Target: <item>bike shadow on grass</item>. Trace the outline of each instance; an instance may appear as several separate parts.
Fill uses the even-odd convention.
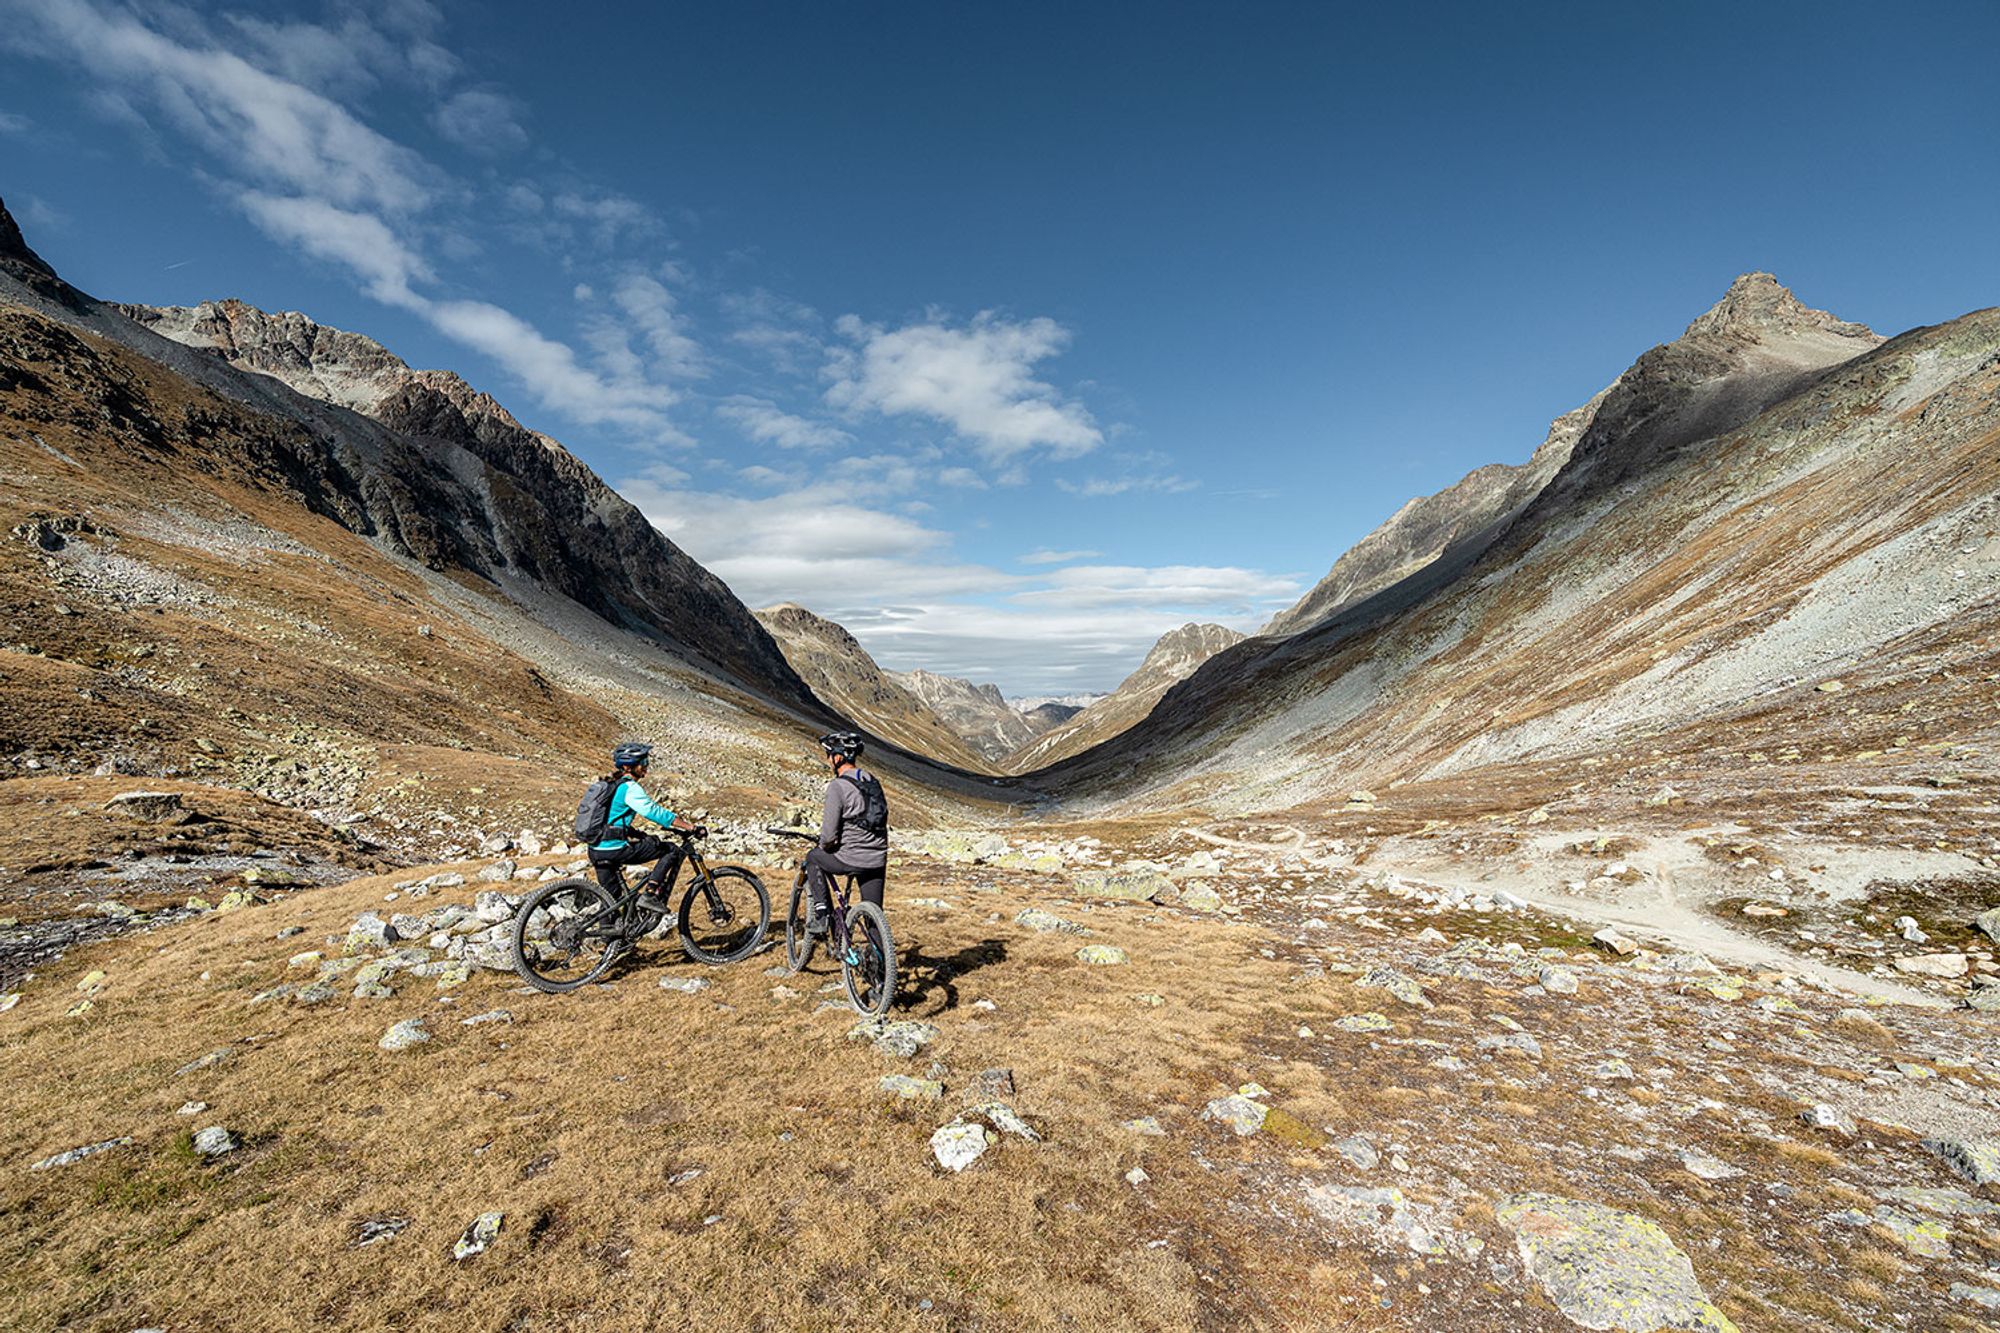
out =
[[[1004,962],[1008,956],[1007,944],[998,938],[988,938],[945,955],[928,955],[920,943],[899,950],[896,1008],[924,1015],[933,1015],[958,1007],[959,997],[956,979],[983,967]]]

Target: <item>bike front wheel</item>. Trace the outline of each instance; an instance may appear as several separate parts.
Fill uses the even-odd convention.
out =
[[[531,894],[517,913],[513,937],[514,969],[530,986],[547,993],[564,993],[593,980],[609,964],[622,930],[615,897],[600,885],[580,878],[546,884]]]
[[[792,888],[786,925],[787,962],[793,972],[802,971],[810,960],[817,941],[807,928],[810,914],[810,896],[805,872],[800,872]]]
[[[738,961],[756,950],[764,939],[769,925],[769,901],[766,889],[756,876],[742,867],[723,866],[696,880],[679,903],[678,932],[683,947],[693,959],[713,965]]]
[[[845,914],[845,937],[833,945],[839,951],[844,985],[851,1003],[862,1016],[879,1018],[886,1015],[893,1001],[896,981],[896,956],[885,914],[877,904],[862,901]]]

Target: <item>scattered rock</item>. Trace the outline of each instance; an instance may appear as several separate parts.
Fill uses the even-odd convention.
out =
[[[1682,1149],[1676,1155],[1683,1168],[1701,1179],[1713,1181],[1737,1177],[1743,1174],[1742,1170],[1701,1151],[1692,1149]]]
[[[1015,923],[1037,932],[1060,932],[1076,934],[1088,934],[1088,929],[1040,909],[1026,908],[1014,918]]]
[[[187,1101],[177,1110],[176,1115],[189,1117],[200,1114],[209,1108],[209,1103],[202,1101]]]
[[[1973,921],[1975,927],[1997,943],[2000,943],[2000,906],[1978,914]]]
[[[476,877],[479,881],[488,882],[510,881],[518,868],[516,861],[504,858],[494,862],[479,872]]]
[[[41,1171],[71,1165],[95,1154],[113,1149],[132,1145],[134,1141],[129,1135],[67,1150],[32,1164],[30,1170]]]
[[[1270,1109],[1241,1093],[1209,1101],[1203,1113],[1203,1119],[1215,1121],[1225,1125],[1240,1137],[1256,1133],[1263,1125]]]
[[[699,977],[678,978],[668,977],[658,982],[661,989],[687,994],[697,993],[710,987],[711,983],[708,979]]]
[[[1614,928],[1606,927],[1592,936],[1592,944],[1617,956],[1627,956],[1637,951],[1637,945]]]
[[[931,1151],[940,1165],[954,1173],[962,1172],[986,1152],[991,1143],[997,1141],[997,1137],[982,1125],[955,1121],[938,1129],[930,1138]]]
[[[1905,915],[1897,918],[1894,924],[1895,928],[1903,939],[1908,942],[1921,944],[1929,942],[1929,937],[1920,927],[1919,923],[1911,916]]]
[[[1946,1165],[1967,1181],[1979,1186],[2000,1184],[2000,1139],[1954,1139],[1941,1137],[1923,1140],[1923,1147],[1944,1161]]]
[[[192,1150],[204,1158],[214,1159],[219,1158],[237,1150],[241,1145],[236,1135],[223,1126],[210,1126],[197,1131],[192,1138]]]
[[[1378,966],[1370,970],[1354,982],[1359,988],[1383,989],[1404,1004],[1422,1008],[1433,1007],[1421,985],[1413,978],[1393,968]]]
[[[1612,1081],[1632,1081],[1636,1076],[1628,1062],[1620,1058],[1611,1058],[1597,1064],[1591,1071],[1593,1077],[1601,1080]]]
[[[974,1095],[981,1100],[1008,1100],[1014,1096],[1016,1090],[1013,1072],[1010,1068],[994,1068],[984,1070],[975,1076],[973,1087]]]
[[[462,1026],[471,1026],[492,1023],[513,1023],[513,1017],[511,1012],[505,1009],[495,1009],[460,1020]]]
[[[429,1041],[430,1037],[424,1019],[419,1017],[400,1021],[389,1028],[377,1044],[385,1051],[401,1051]]]
[[[1845,687],[1844,682],[1836,677],[1819,683],[1815,688],[1816,692],[1827,694],[1841,692]]]
[[[1537,972],[1537,978],[1540,985],[1551,994],[1572,995],[1577,993],[1579,985],[1577,974],[1568,967],[1553,964],[1540,967]]]
[[[1122,1122],[1122,1128],[1131,1133],[1152,1137],[1164,1137],[1166,1132],[1154,1116],[1146,1116]]]
[[[900,1073],[882,1076],[878,1085],[881,1091],[904,1100],[933,1102],[941,1100],[943,1093],[943,1084],[935,1080],[914,1078]]]
[[[1935,953],[1919,955],[1899,956],[1890,961],[1896,970],[1909,974],[1940,978],[1955,978],[1964,976],[1968,970],[1969,960],[1964,953]]]
[[[1351,1164],[1362,1170],[1374,1170],[1379,1164],[1379,1153],[1368,1140],[1357,1135],[1344,1138],[1333,1143],[1334,1150]]]
[[[1815,1103],[1802,1110],[1797,1117],[1799,1121],[1812,1128],[1831,1131],[1846,1137],[1852,1137],[1856,1131],[1854,1121],[1828,1103]]]
[[[1223,900],[1218,892],[1206,884],[1196,884],[1185,887],[1180,893],[1178,905],[1189,910],[1212,913],[1221,911],[1224,905]]]
[[[413,1219],[399,1216],[376,1216],[362,1219],[356,1224],[354,1238],[351,1243],[351,1248],[360,1248],[392,1239],[410,1226]]]
[[[462,1261],[486,1252],[498,1237],[504,1220],[504,1212],[493,1211],[480,1214],[465,1229],[453,1248],[453,1260]]]
[[[1119,947],[1101,944],[1092,944],[1083,947],[1077,951],[1076,956],[1080,962],[1091,965],[1121,965],[1127,963],[1128,956],[1125,950]]]
[[[184,814],[182,797],[179,793],[165,792],[133,791],[118,794],[106,801],[104,808],[110,812],[152,822],[164,822],[177,819]]]
[[[1383,1015],[1376,1012],[1367,1012],[1344,1017],[1335,1021],[1332,1026],[1342,1031],[1350,1033],[1368,1033],[1392,1030],[1394,1024]]]
[[[1511,1052],[1539,1062],[1543,1057],[1543,1051],[1537,1039],[1527,1032],[1515,1032],[1500,1036],[1483,1036],[1477,1040],[1477,1049],[1490,1050],[1505,1054]]]
[[[889,1021],[877,1018],[862,1021],[849,1030],[848,1040],[870,1040],[882,1053],[903,1058],[912,1058],[938,1036],[938,1030],[934,1024],[911,1020]]]
[[[1602,1205],[1543,1194],[1521,1194],[1508,1197],[1495,1215],[1500,1224],[1513,1233],[1524,1268],[1565,1316],[1585,1328],[1646,1333],[1661,1329],[1705,1330],[1711,1333],[1737,1333],[1735,1325],[1709,1301],[1687,1257],[1655,1223]]]
[[[220,1048],[191,1061],[174,1071],[174,1077],[181,1077],[197,1071],[214,1067],[231,1058],[234,1053],[230,1048]]]

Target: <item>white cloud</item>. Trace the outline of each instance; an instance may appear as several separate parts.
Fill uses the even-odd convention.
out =
[[[26,134],[32,127],[33,123],[27,116],[14,113],[0,112],[0,134]]]
[[[1099,498],[1129,493],[1182,493],[1196,489],[1199,484],[1174,475],[1161,476],[1129,476],[1113,478],[1092,478],[1079,482],[1059,478],[1056,483],[1059,489],[1082,498]]]
[[[519,122],[519,108],[513,99],[498,93],[481,90],[464,90],[450,97],[433,113],[433,124],[445,138],[481,154],[497,154],[522,149],[528,144],[528,135]]]
[[[835,327],[854,346],[835,349],[825,373],[832,382],[825,395],[829,404],[847,411],[917,416],[943,423],[993,461],[1004,461],[1040,448],[1055,457],[1075,457],[1101,444],[1103,435],[1083,406],[1065,399],[1054,387],[1033,377],[1036,364],[1059,353],[1069,342],[1069,332],[1048,317],[1013,323],[984,311],[963,328],[952,328],[937,318],[892,330],[844,315]]]
[[[939,483],[951,488],[981,490],[987,489],[987,482],[973,469],[960,466],[953,466],[941,470],[938,475]]]
[[[1298,580],[1221,567],[1082,566],[1024,576],[951,559],[949,535],[870,501],[905,478],[882,458],[856,458],[826,470],[832,480],[755,499],[688,490],[646,478],[626,480],[618,488],[682,548],[717,574],[750,606],[796,601],[847,626],[882,665],[895,671],[921,667],[998,683],[1011,695],[1112,688],[1135,668],[1160,635],[1191,620],[1217,621],[1250,631],[1297,596]],[[1060,559],[1093,554],[1049,552]]]
[[[553,195],[547,203],[555,216],[581,225],[600,246],[609,249],[627,236],[643,235],[658,230],[658,222],[644,205],[628,197],[611,192],[585,192],[581,190],[566,190]]]
[[[419,310],[427,304],[413,289],[413,284],[434,276],[423,260],[407,248],[377,214],[349,211],[318,199],[247,191],[238,202],[258,226],[268,234],[315,257],[344,265],[362,280],[365,290],[376,300],[407,309]]]
[[[1101,552],[1094,550],[1061,551],[1045,549],[1039,549],[1019,557],[1020,563],[1033,566],[1038,565],[1066,564],[1101,556]]]
[[[101,9],[88,0],[9,0],[15,40],[43,53],[73,59],[128,97],[147,97],[166,119],[252,179],[321,198],[345,207],[370,207],[401,214],[424,206],[434,194],[433,173],[418,155],[373,131],[328,97],[214,45],[188,45],[160,33],[126,12]]]
[[[717,415],[737,426],[750,441],[786,449],[820,449],[836,447],[851,442],[852,437],[846,432],[826,423],[787,413],[768,401],[745,395],[737,395],[726,399],[714,409]]]
[[[641,274],[632,274],[619,279],[611,298],[626,315],[650,351],[656,366],[662,373],[682,379],[705,374],[704,359],[697,343],[685,333],[674,295],[657,279]]]
[[[1271,600],[1289,600],[1299,591],[1296,578],[1236,567],[1072,565],[1048,572],[1047,586],[1018,594],[1014,600],[1024,604],[1075,609],[1128,606],[1169,607],[1233,607],[1242,615]]]

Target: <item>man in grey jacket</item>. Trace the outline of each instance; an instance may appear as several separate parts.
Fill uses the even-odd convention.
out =
[[[887,804],[878,780],[857,765],[865,743],[856,732],[835,732],[820,739],[833,775],[825,791],[819,844],[808,853],[806,863],[813,911],[808,929],[824,934],[830,906],[826,875],[855,875],[862,900],[882,906],[888,846]]]

